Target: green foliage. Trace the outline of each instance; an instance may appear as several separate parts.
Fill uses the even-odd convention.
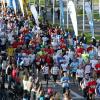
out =
[[[45,0],[40,0],[40,5],[45,5]],[[30,3],[35,3],[33,2],[38,3],[39,0],[30,0]]]
[[[100,19],[99,13],[94,13],[94,19]]]
[[[99,0],[93,0],[94,5],[95,4],[98,4],[99,2]]]
[[[83,14],[83,9],[77,9],[77,14],[80,14],[78,15]]]
[[[88,44],[91,43],[92,35],[91,33],[84,33],[87,39],[87,42]],[[95,36],[96,40],[100,40],[100,35],[96,35],[95,33]],[[79,36],[81,36],[81,34],[83,33],[79,32]]]
[[[43,17],[41,16],[40,15],[38,19],[40,23],[43,21]]]

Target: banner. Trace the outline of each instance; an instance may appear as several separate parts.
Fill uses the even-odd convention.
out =
[[[12,2],[15,14],[16,14],[17,10],[17,9],[16,6],[17,8],[16,4],[16,0],[13,0]]]
[[[88,3],[90,2],[85,2],[85,10],[89,21],[90,29],[90,30],[92,34],[92,38],[94,38],[94,26],[92,13],[90,4]]]
[[[63,0],[59,0],[60,12],[60,26],[63,27],[64,27],[64,7]]]
[[[39,26],[38,15],[38,14],[34,5],[31,6],[31,11],[35,20],[35,22],[37,25],[38,26]]]
[[[9,8],[13,8],[12,0],[6,0],[7,2],[7,7]]]
[[[19,3],[19,0],[15,0],[16,4],[16,9],[19,10],[19,5],[20,7]]]
[[[76,14],[75,7],[74,3],[71,1],[69,1],[68,4],[68,9],[72,23],[76,37],[78,36],[78,31],[77,22],[77,18]]]
[[[23,0],[19,0],[20,7],[24,17],[24,9],[23,5],[23,3],[24,5]]]

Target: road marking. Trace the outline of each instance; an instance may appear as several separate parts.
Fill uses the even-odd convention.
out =
[[[75,96],[76,97],[72,97],[75,98],[83,99],[85,98],[81,96],[77,93],[71,90],[70,89],[71,94]]]

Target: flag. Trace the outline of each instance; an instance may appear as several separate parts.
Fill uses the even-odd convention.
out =
[[[74,3],[71,1],[69,1],[68,4],[68,9],[72,23],[76,37],[78,36],[78,32],[77,19],[75,7]]]
[[[63,27],[64,27],[64,7],[63,0],[59,0],[60,12],[60,26]]]
[[[90,29],[90,30],[92,34],[92,38],[94,38],[94,26],[92,13],[90,4],[88,3],[90,2],[85,2],[85,10],[89,21]]]
[[[15,15],[17,11],[16,0],[13,0],[12,2],[15,13]]]
[[[12,1],[14,0],[7,0],[7,7],[9,8],[13,8],[13,6]]]
[[[39,26],[38,15],[38,14],[34,5],[31,5],[31,11],[35,20],[35,22],[37,25],[38,26]]]
[[[24,17],[24,9],[23,5],[23,3],[24,5],[23,0],[19,0],[20,7]]]

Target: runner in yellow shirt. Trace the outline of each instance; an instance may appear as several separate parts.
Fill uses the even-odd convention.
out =
[[[14,56],[14,48],[10,46],[7,50],[7,54],[10,58],[10,56]]]

